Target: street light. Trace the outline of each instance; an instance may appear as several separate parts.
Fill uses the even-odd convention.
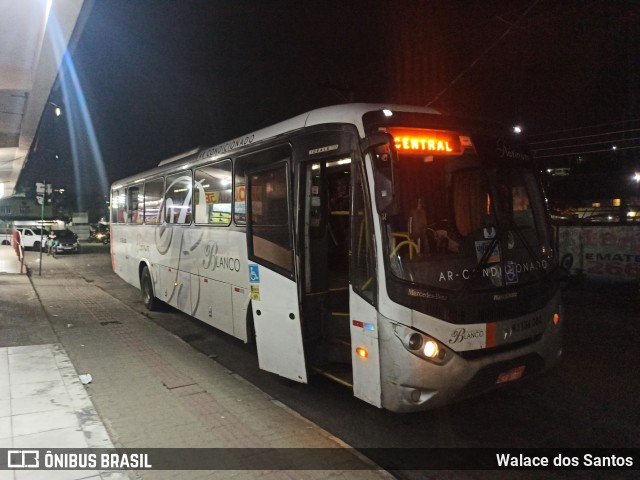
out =
[[[53,111],[56,117],[60,117],[62,113],[62,108],[53,102],[47,102],[53,107]]]

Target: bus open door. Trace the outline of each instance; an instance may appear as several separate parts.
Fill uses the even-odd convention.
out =
[[[291,199],[289,162],[281,161],[264,169],[251,171],[247,176],[248,190],[247,230],[249,253],[249,273],[253,319],[259,364],[260,368],[298,382],[307,383],[307,376],[303,344],[298,292],[294,260],[294,247],[292,226],[294,218]]]

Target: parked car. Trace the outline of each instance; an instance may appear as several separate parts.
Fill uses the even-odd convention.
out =
[[[79,253],[80,249],[78,240],[78,236],[70,230],[66,229],[64,230],[58,230],[51,233],[55,235],[56,244],[55,244],[55,254],[62,253]]]
[[[42,229],[39,227],[19,227],[15,229],[20,232],[21,236],[21,241],[24,249],[32,249],[38,251],[46,243],[49,233],[46,229]]]

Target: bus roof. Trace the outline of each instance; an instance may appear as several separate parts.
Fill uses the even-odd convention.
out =
[[[217,145],[189,151],[164,160],[159,163],[158,167],[167,166],[193,157],[197,161],[205,159],[214,160],[244,146],[256,143],[307,127],[329,123],[344,123],[356,126],[361,137],[365,135],[362,119],[364,114],[368,112],[385,110],[433,114],[440,114],[437,110],[427,107],[387,104],[355,103],[325,107],[312,110],[289,119]],[[116,181],[112,187],[116,184],[127,183],[144,173],[139,174]]]

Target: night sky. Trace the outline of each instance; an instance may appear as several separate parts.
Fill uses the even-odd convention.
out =
[[[427,104],[446,112],[522,125],[526,133],[536,134],[640,118],[640,3],[636,1],[573,1],[539,0],[469,1],[365,0],[341,1],[97,0],[51,100],[65,107],[61,118],[42,118],[40,133],[41,152],[31,158],[21,178],[21,185],[46,175],[56,186],[64,186],[79,193],[98,192],[115,180],[156,165],[160,160],[199,146],[212,145],[320,106],[357,101]]]

